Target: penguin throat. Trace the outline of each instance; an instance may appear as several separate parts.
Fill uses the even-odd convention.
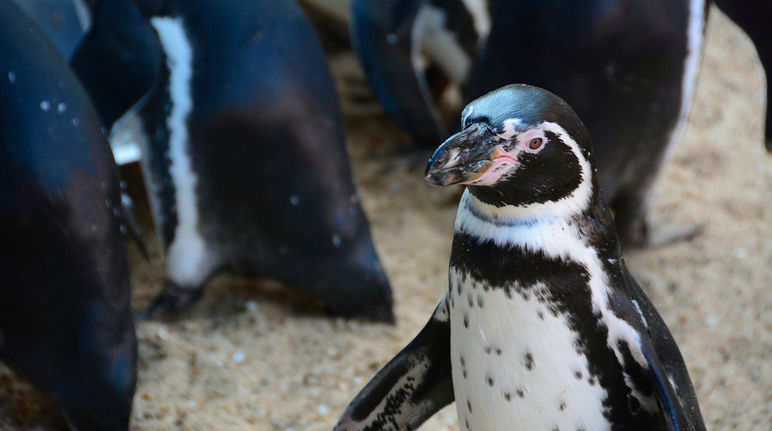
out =
[[[574,202],[570,199],[565,199],[561,201],[554,201],[524,205],[505,205],[499,206],[490,204],[478,198],[472,190],[468,189],[463,194],[459,207],[457,222],[462,219],[473,224],[475,220],[480,223],[499,227],[530,226],[542,223],[567,222],[572,222],[579,216],[586,211],[593,199],[582,199],[582,202]]]

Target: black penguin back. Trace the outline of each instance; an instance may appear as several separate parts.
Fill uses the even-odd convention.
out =
[[[0,120],[0,240],[4,247],[0,255],[0,324],[3,360],[55,400],[71,424],[80,429],[127,429],[136,378],[136,343],[130,307],[128,268],[120,224],[120,197],[117,170],[108,145],[101,131],[101,123],[87,95],[62,58],[29,20],[7,1],[0,4],[0,106],[4,107]]]

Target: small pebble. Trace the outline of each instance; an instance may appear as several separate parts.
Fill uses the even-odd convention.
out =
[[[760,379],[760,375],[759,370],[756,366],[752,367],[750,371],[752,380],[754,381],[758,381]]]
[[[322,404],[318,406],[318,411],[319,415],[324,416],[328,414],[328,408],[326,405]]]
[[[245,360],[245,356],[244,353],[240,352],[237,352],[233,354],[232,358],[234,362],[239,363],[243,362]]]

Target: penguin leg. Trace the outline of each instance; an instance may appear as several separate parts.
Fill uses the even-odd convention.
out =
[[[426,325],[413,341],[385,366],[375,376],[346,408],[334,431],[356,431],[374,429],[386,431],[407,430],[414,430],[440,409],[454,400],[451,371],[450,350],[450,331],[449,312],[444,298]]]
[[[167,319],[179,317],[182,311],[196,303],[201,297],[203,293],[203,285],[192,287],[188,287],[182,286],[170,280],[167,280],[162,291],[153,301],[146,311],[136,313],[135,318],[139,320],[149,319]]]
[[[772,3],[766,0],[715,0],[716,5],[750,37],[756,48],[759,58],[767,76],[767,99],[765,137],[766,150],[772,153],[772,112],[769,108],[769,102],[772,91],[769,78],[772,71],[772,28],[769,24],[769,19],[772,15]]]

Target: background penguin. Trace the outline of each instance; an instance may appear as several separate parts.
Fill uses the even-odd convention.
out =
[[[463,87],[465,100],[471,100],[510,82],[526,82],[561,94],[577,111],[595,138],[599,178],[605,199],[613,208],[620,238],[625,245],[642,246],[650,242],[645,216],[655,194],[660,174],[681,134],[689,108],[702,53],[702,39],[707,7],[705,0],[654,1],[628,0],[577,2],[555,0],[539,1],[482,2],[488,7],[458,9],[460,13],[467,12],[481,30],[475,40],[465,31],[454,31],[457,20],[445,22],[448,30],[467,43],[476,42],[480,48],[470,52],[472,66],[468,78],[451,80]],[[380,48],[379,44],[365,41],[353,30],[352,39],[361,41],[358,49],[369,77],[386,109],[419,143],[428,141],[389,108],[394,91],[384,97],[381,82],[390,82],[395,89],[404,78],[391,70],[398,56]],[[755,41],[763,66],[769,63],[765,22],[770,16],[769,7],[751,2],[724,2],[718,3]],[[430,97],[423,97],[426,106],[411,108],[411,112],[439,112],[438,103]],[[400,2],[401,8],[428,8],[429,1]],[[374,10],[376,2],[362,0],[364,10]],[[412,28],[421,24],[414,18],[402,26]],[[412,71],[421,76],[422,69],[414,62]],[[451,49],[434,55],[439,58],[456,51]],[[377,63],[367,59],[374,53],[380,58]],[[426,33],[415,29],[409,34],[418,35]]]
[[[127,430],[136,378],[136,343],[130,306],[129,273],[121,231],[120,194],[116,168],[97,115],[86,93],[59,54],[32,22],[11,1],[0,1],[0,129],[0,245],[0,351],[1,359],[41,390],[49,394],[62,410],[74,430]]]
[[[446,140],[428,161],[426,181],[436,185],[467,184],[457,215],[450,263],[448,291],[419,335],[375,376],[347,408],[335,430],[414,429],[443,406],[455,399],[462,430],[508,430],[514,425],[529,430],[576,429],[705,430],[698,403],[682,357],[664,322],[627,270],[614,231],[613,222],[599,194],[588,132],[571,108],[557,96],[533,86],[511,85],[490,93],[468,105],[462,114],[462,131]]]
[[[312,29],[295,2],[231,1],[170,1],[139,5],[106,1],[96,5],[92,30],[73,64],[89,86],[100,92],[121,71],[102,67],[100,54],[112,51],[99,42],[108,39],[111,32],[127,34],[145,44],[141,49],[133,47],[128,51],[141,54],[149,68],[131,67],[128,77],[140,76],[150,92],[134,111],[145,136],[141,138],[144,155],[142,161],[154,219],[165,250],[168,283],[149,309],[152,316],[173,313],[199,298],[202,284],[218,269],[230,269],[240,274],[272,276],[302,289],[325,302],[334,313],[392,320],[390,288],[373,246],[368,223],[355,192],[347,156],[341,115],[323,52]],[[132,7],[132,19],[100,26],[100,8]],[[152,45],[147,28],[157,34],[158,47],[149,53],[143,47]],[[158,57],[165,58],[154,77],[150,75]],[[110,54],[120,58],[121,50]]]
[[[465,81],[479,44],[485,37],[489,26],[487,12],[481,8],[468,9],[470,2],[460,0],[438,1],[353,0],[351,4],[351,39],[368,79],[387,113],[419,143],[432,146],[446,135],[447,128],[436,100],[446,90],[448,77],[457,83]]]

